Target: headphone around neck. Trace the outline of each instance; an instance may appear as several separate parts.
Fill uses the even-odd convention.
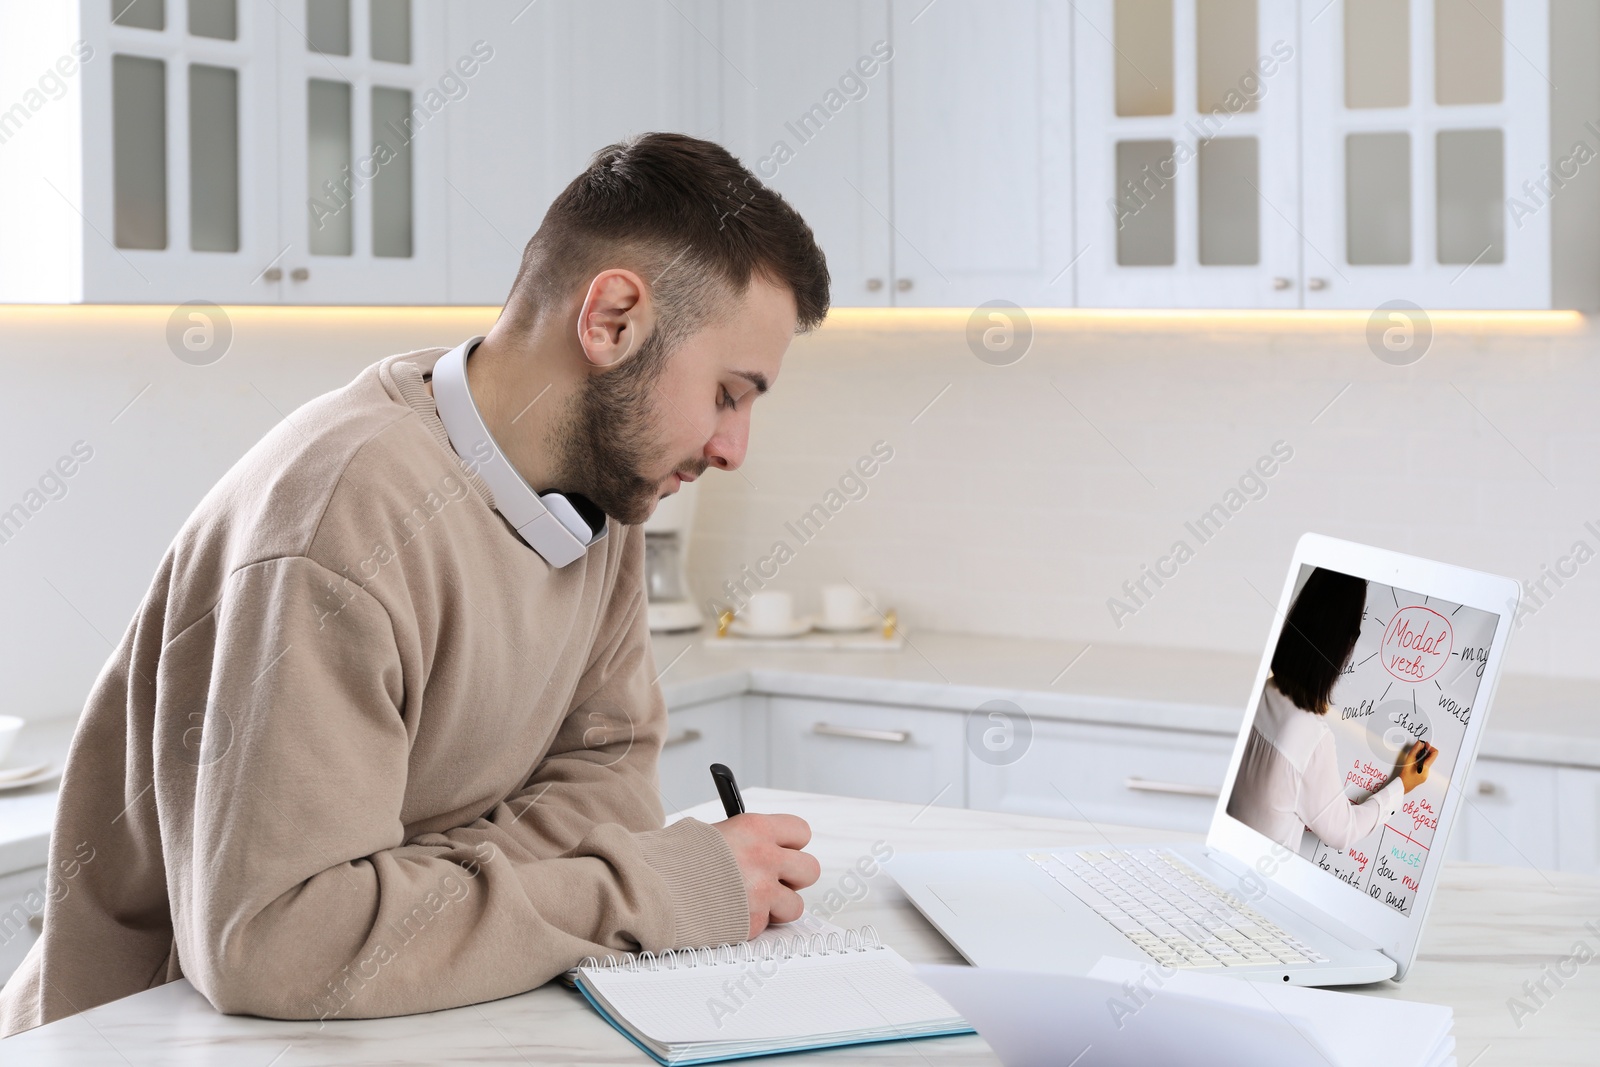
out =
[[[594,504],[578,494],[536,493],[513,467],[491,435],[471,395],[466,374],[466,361],[483,336],[468,340],[440,358],[432,371],[433,390],[438,414],[456,454],[487,483],[494,496],[496,508],[524,542],[553,567],[560,568],[580,558],[589,547],[607,535],[606,516]]]

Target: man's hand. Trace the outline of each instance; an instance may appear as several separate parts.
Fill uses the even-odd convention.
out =
[[[783,814],[769,815],[745,813],[712,825],[723,834],[744,877],[750,916],[750,937],[754,938],[771,923],[782,923],[797,920],[805,908],[796,890],[815,884],[820,875],[820,865],[814,857],[800,850],[810,841],[810,830],[807,822],[795,816]]]
[[[1427,780],[1432,765],[1440,751],[1426,742],[1418,740],[1404,750],[1397,765],[1397,772],[1404,786],[1404,791],[1408,793]]]

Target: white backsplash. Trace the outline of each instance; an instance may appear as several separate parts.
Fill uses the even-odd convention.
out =
[[[971,355],[960,328],[836,330],[796,342],[774,392],[757,404],[749,461],[742,472],[705,479],[689,570],[700,599],[730,600],[723,585],[746,565],[811,611],[820,584],[847,578],[897,609],[906,627],[1259,652],[1297,536],[1311,530],[1532,580],[1581,540],[1600,553],[1600,378],[1595,337],[1582,328],[1566,335],[1442,326],[1427,357],[1409,368],[1383,364],[1368,350],[1361,322],[1345,321],[1283,329],[1218,321],[1133,331],[1096,324],[1042,327],[1027,357],[1009,367],[988,366]],[[1511,668],[1527,672],[1600,677],[1600,566],[1600,559],[1578,567],[1515,634]],[[893,457],[803,545],[792,528],[878,440],[893,446]],[[1235,506],[1220,531],[1198,519],[1216,504]],[[1157,587],[1146,567],[1171,574]],[[794,553],[778,566],[780,540]]]
[[[839,328],[797,341],[773,393],[757,402],[750,459],[740,474],[710,472],[703,482],[689,571],[702,602],[745,567],[763,568],[809,612],[821,584],[847,578],[899,611],[906,627],[1257,652],[1296,536],[1309,528],[1531,580],[1581,539],[1600,551],[1600,495],[1595,337],[1443,331],[1421,364],[1391,368],[1369,354],[1360,326],[1274,331],[1217,324],[1118,331],[1103,324],[1041,326],[1030,353],[1013,367],[987,366],[968,352],[959,321],[954,326]],[[0,511],[24,499],[50,469],[73,471],[0,551],[0,712],[35,717],[74,713],[130,618],[176,528],[218,476],[285,413],[389,353],[462,340],[492,321],[487,311],[235,310],[233,349],[210,367],[184,364],[166,346],[167,309],[0,309],[7,386],[0,414]],[[1513,670],[1600,677],[1600,561],[1587,562],[1516,634]],[[1186,529],[1281,440],[1294,453],[1205,545]],[[1183,538],[1196,552],[1138,606],[1121,591]],[[1106,601],[1117,595],[1137,610],[1114,623]],[[80,441],[94,452],[88,461],[55,466]],[[801,517],[833,504],[825,525]]]

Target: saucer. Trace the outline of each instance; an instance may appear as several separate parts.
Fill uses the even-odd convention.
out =
[[[60,774],[51,764],[39,764],[32,767],[0,768],[0,792],[24,788],[52,780]],[[28,772],[20,776],[14,776],[18,772]]]
[[[728,630],[731,635],[749,639],[783,639],[801,636],[811,631],[814,626],[814,620],[808,615],[791,620],[787,627],[770,629],[753,629],[737,617],[730,623]]]

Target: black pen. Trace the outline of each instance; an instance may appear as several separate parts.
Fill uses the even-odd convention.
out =
[[[728,818],[745,813],[745,808],[741,794],[732,771],[725,764],[713,763],[709,768]]]

